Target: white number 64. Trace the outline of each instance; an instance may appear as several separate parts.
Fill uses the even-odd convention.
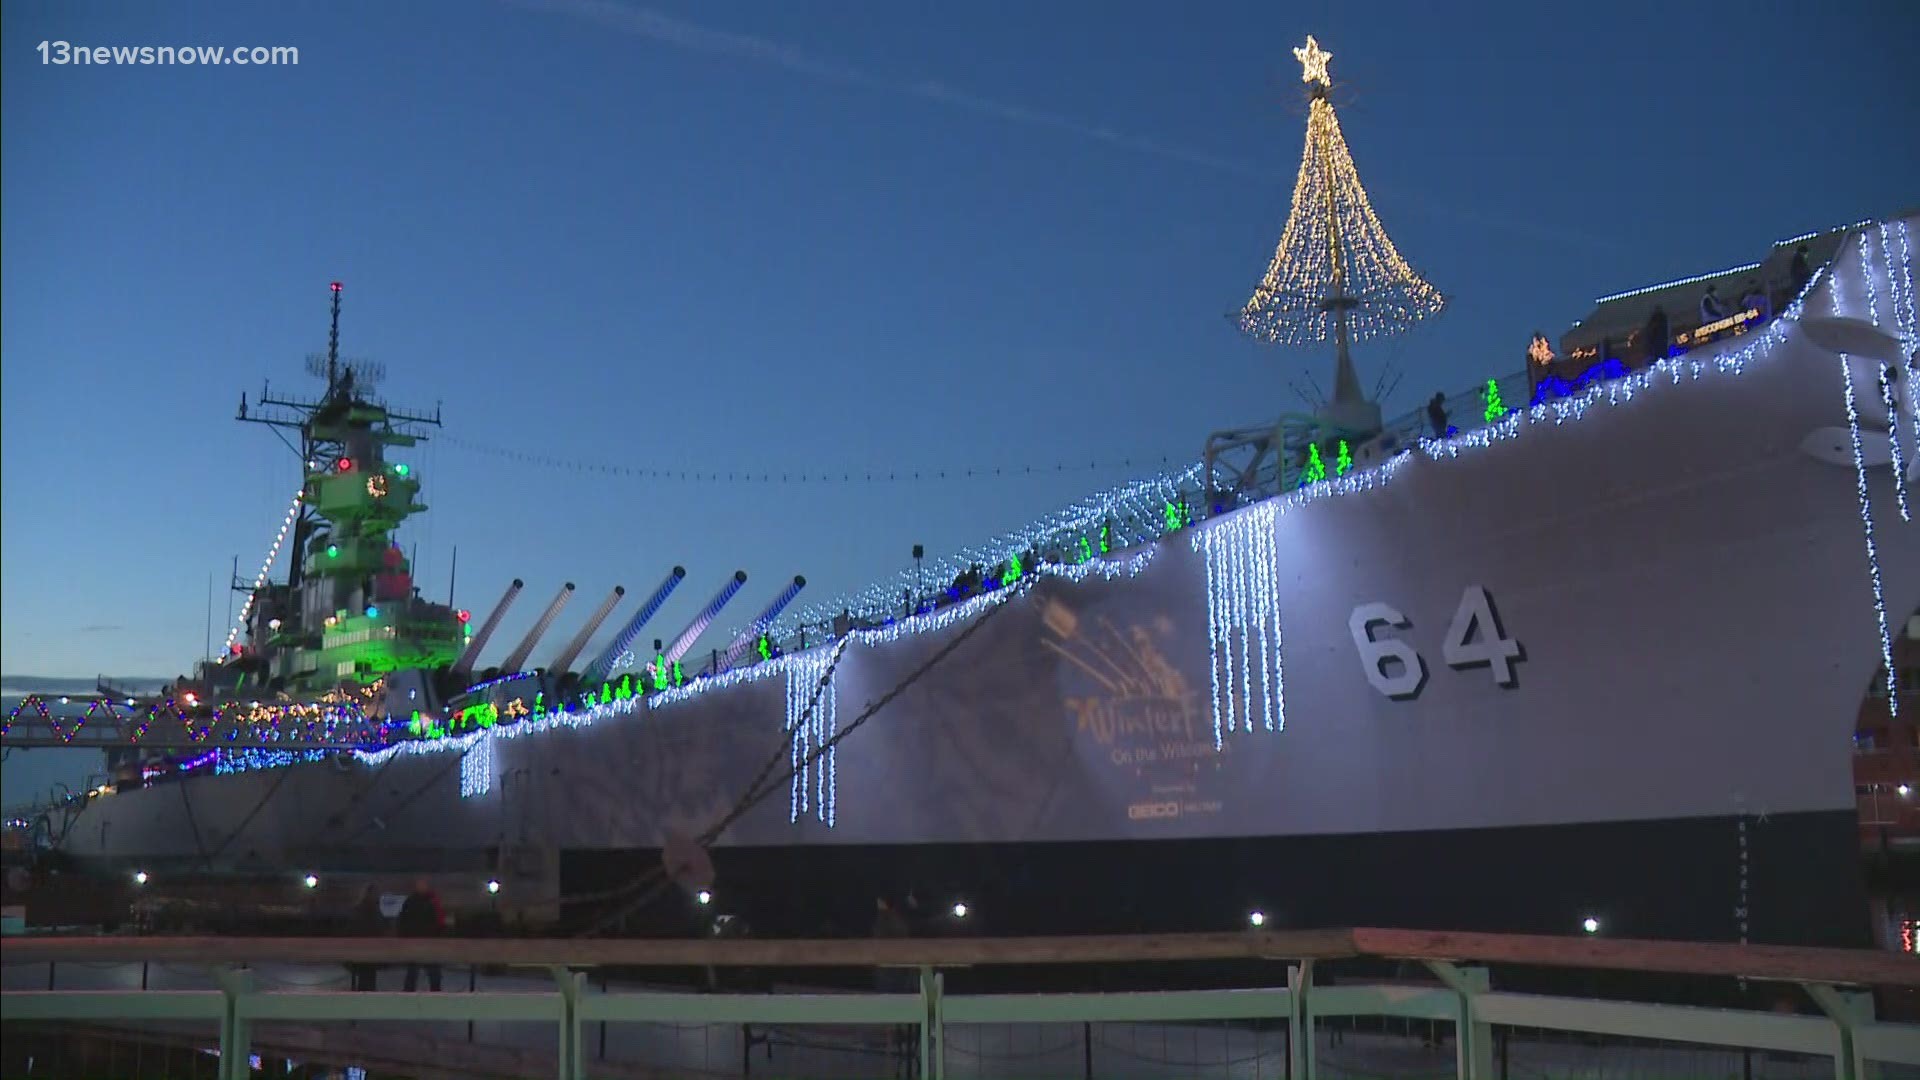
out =
[[[1374,637],[1375,627],[1408,628],[1411,624],[1404,614],[1389,604],[1376,602],[1355,607],[1348,626],[1369,683],[1380,693],[1394,700],[1409,700],[1418,696],[1428,679],[1423,657],[1405,640],[1391,637]],[[1443,656],[1448,666],[1458,669],[1486,665],[1498,685],[1511,688],[1518,684],[1513,664],[1525,658],[1520,641],[1507,637],[1486,588],[1478,584],[1466,587],[1443,641]]]

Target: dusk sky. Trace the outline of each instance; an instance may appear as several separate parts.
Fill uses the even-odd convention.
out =
[[[798,571],[816,602],[901,568],[915,542],[944,553],[1133,475],[1197,456],[1206,433],[1299,409],[1289,381],[1330,382],[1327,354],[1253,345],[1222,316],[1243,303],[1278,241],[1302,144],[1305,111],[1292,49],[1311,31],[1331,53],[1340,119],[1382,221],[1410,262],[1453,300],[1440,319],[1356,354],[1368,387],[1389,362],[1404,374],[1388,413],[1516,369],[1533,330],[1557,336],[1601,294],[1757,259],[1774,239],[1914,207],[1920,165],[1920,85],[1910,64],[1920,5],[1075,3],[665,2],[145,4],[8,1],[0,79],[4,583],[0,646],[7,674],[172,676],[202,655],[208,576],[253,575],[298,483],[298,462],[267,430],[232,420],[241,392],[313,393],[302,358],[325,348],[327,282],[345,282],[344,354],[383,361],[394,405],[445,413],[445,435],[410,454],[432,511],[401,532],[427,596],[444,600],[456,542],[459,605],[484,609],[516,575],[529,587],[488,658],[497,661],[563,580],[582,590],[537,661],[617,582],[642,595],[676,562],[691,578],[656,627],[675,630],[736,567],[753,575],[737,607],[756,608]],[[515,461],[506,452],[633,468],[899,471],[1046,466],[1043,476],[913,484],[660,482]],[[82,45],[294,45],[298,67],[44,66],[42,39]],[[214,598],[214,644],[225,638],[225,591]]]

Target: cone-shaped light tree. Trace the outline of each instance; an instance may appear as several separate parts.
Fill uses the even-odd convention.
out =
[[[1301,63],[1309,107],[1305,144],[1287,225],[1266,274],[1239,316],[1240,328],[1256,338],[1287,345],[1308,345],[1334,340],[1337,363],[1333,400],[1335,407],[1366,403],[1349,352],[1350,344],[1402,331],[1445,308],[1446,299],[1402,258],[1373,211],[1341,131],[1330,97],[1329,54],[1310,35],[1304,47],[1292,50]]]

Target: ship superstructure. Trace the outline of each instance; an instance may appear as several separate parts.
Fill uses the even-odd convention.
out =
[[[200,668],[194,687],[174,687],[177,708],[186,691],[211,706],[244,698],[297,706],[316,703],[376,706],[386,681],[398,673],[443,670],[455,661],[469,637],[465,614],[423,598],[412,580],[410,558],[392,539],[403,521],[428,509],[419,499],[422,480],[411,465],[390,453],[419,444],[420,429],[439,425],[439,417],[395,411],[371,394],[381,369],[363,361],[342,360],[339,349],[342,284],[330,285],[331,318],[327,353],[309,357],[309,370],[325,382],[324,392],[314,401],[276,395],[269,384],[253,403],[242,397],[238,419],[272,427],[302,461],[302,483],[289,511],[291,555],[285,583],[271,582],[268,577],[288,528],[277,539],[258,578],[246,590],[246,602],[222,656]]]

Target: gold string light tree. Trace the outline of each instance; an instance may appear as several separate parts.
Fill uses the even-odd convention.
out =
[[[1292,51],[1302,66],[1309,108],[1305,145],[1286,226],[1269,269],[1238,317],[1242,330],[1257,339],[1294,347],[1334,340],[1337,363],[1332,400],[1323,408],[1323,418],[1337,428],[1360,435],[1380,429],[1380,407],[1363,393],[1349,352],[1352,344],[1405,331],[1415,323],[1442,311],[1447,300],[1402,258],[1373,211],[1346,144],[1330,98],[1329,54],[1309,35],[1305,46]]]

